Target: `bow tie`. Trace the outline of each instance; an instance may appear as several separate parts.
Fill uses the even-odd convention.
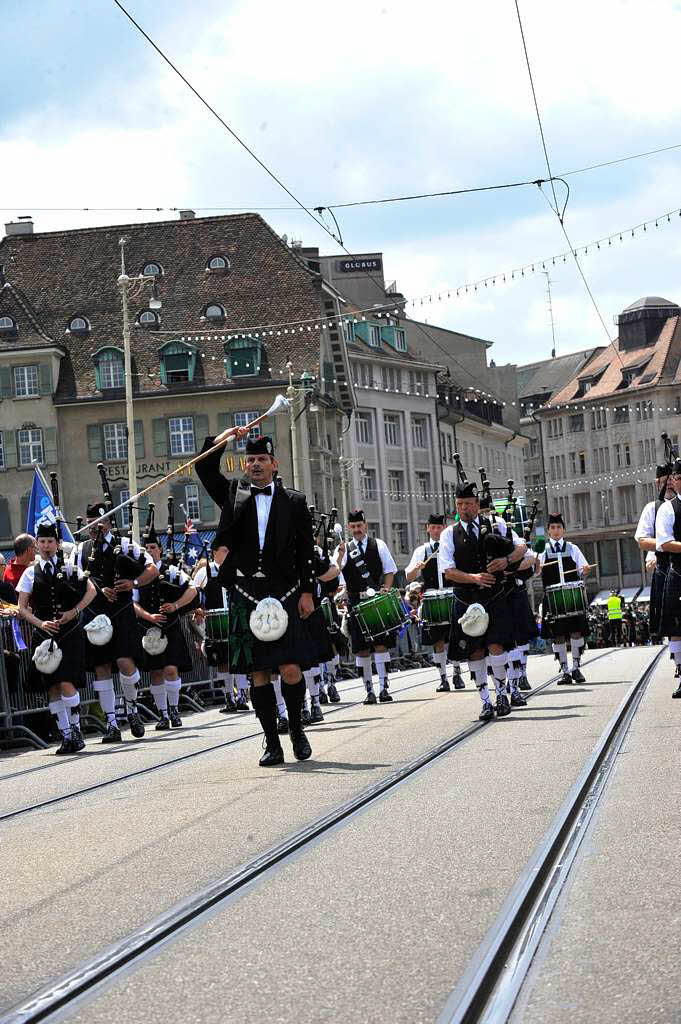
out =
[[[272,495],[272,485],[270,484],[263,488],[259,488],[255,486],[251,485],[251,496],[264,495]]]

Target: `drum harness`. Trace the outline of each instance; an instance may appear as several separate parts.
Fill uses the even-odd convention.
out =
[[[455,604],[461,605],[465,609],[474,604],[481,604],[487,611],[501,597],[507,596],[507,592],[504,585],[503,579],[498,585],[500,589],[488,602],[479,599],[469,602],[463,600],[456,594],[455,583],[453,590]],[[502,536],[498,531],[498,524],[481,515],[480,518],[481,524],[479,542],[486,535],[490,533],[495,533],[499,536]],[[483,522],[491,522],[491,528],[489,531],[482,526]],[[461,584],[464,586],[478,586],[474,584]]]

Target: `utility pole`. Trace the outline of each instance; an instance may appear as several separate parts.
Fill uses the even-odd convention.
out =
[[[122,237],[119,241],[121,253],[121,273],[118,279],[118,286],[121,293],[123,318],[124,364],[125,382],[126,427],[127,441],[128,486],[130,498],[137,493],[137,483],[134,426],[133,395],[133,388],[131,358],[131,343],[128,298],[128,288],[130,284],[130,279],[126,273],[125,262],[125,247],[128,237]],[[140,520],[138,512],[131,507],[130,512],[132,524],[131,536],[135,542],[140,543]]]

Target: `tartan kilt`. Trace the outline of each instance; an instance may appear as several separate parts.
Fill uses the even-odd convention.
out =
[[[441,641],[448,642],[450,633],[451,625],[435,625],[429,626],[423,623],[422,630],[422,635],[421,639],[422,645],[428,646],[432,646]]]
[[[230,592],[229,643],[229,667],[232,672],[241,673],[276,670],[281,664],[298,664],[303,671],[333,657],[327,626],[320,607],[304,620],[300,618],[297,607],[300,594],[298,590],[281,602],[288,615],[288,622],[286,630],[282,637],[273,641],[262,641],[257,639],[250,629],[249,618],[256,605],[233,587]],[[259,600],[275,589],[271,587],[259,594],[252,594]],[[254,589],[255,580],[249,580],[249,586]]]
[[[587,615],[583,613],[552,620],[545,617],[544,610],[545,602],[543,602],[542,609],[542,619],[541,634],[543,639],[554,639],[558,637],[568,637],[573,633],[577,633],[585,638],[589,633],[589,624]]]
[[[539,635],[539,630],[533,614],[525,586],[521,587],[514,584],[513,588],[510,592],[509,599],[513,623],[513,631],[517,646],[524,646]]]
[[[681,574],[671,565],[667,572],[664,587],[659,625],[659,635],[668,637],[675,636],[681,636]]]
[[[656,566],[652,576],[650,593],[649,612],[649,623],[650,633],[656,636],[663,635],[661,631],[661,618],[665,585],[668,568],[666,569]]]
[[[64,630],[64,640],[59,633],[52,637],[62,651],[62,660],[55,672],[48,674],[39,673],[31,657],[38,646],[51,635],[34,628],[32,632],[30,648],[31,660],[24,686],[28,692],[36,693],[45,692],[51,687],[66,681],[70,682],[78,689],[84,689],[86,685],[84,655],[85,640],[82,626],[69,623]]]
[[[141,663],[137,666],[148,671],[162,669],[168,666],[175,666],[179,672],[189,671],[192,667],[191,655],[179,620],[162,629],[163,635],[167,637],[168,643],[165,650],[159,655],[150,655],[142,648]],[[148,628],[152,628],[150,623],[138,619],[138,627],[140,635],[140,644]]]
[[[485,588],[473,587],[455,587],[452,620],[449,637],[448,656],[451,660],[459,662],[468,660],[472,653],[481,649],[487,651],[490,644],[500,645],[504,651],[511,651],[516,645],[513,630],[513,623],[509,601],[502,587]],[[482,637],[469,637],[463,630],[458,621],[471,603],[481,603],[489,614],[488,630]]]
[[[131,658],[138,667],[142,660],[143,652],[137,618],[134,611],[132,600],[110,602],[99,595],[83,612],[83,625],[87,624],[98,614],[105,614],[110,618],[113,629],[112,639],[105,645],[98,646],[88,641],[85,634],[85,660],[87,670],[93,670],[98,666],[116,662],[120,658]]]

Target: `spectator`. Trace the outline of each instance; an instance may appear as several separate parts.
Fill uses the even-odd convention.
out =
[[[17,596],[14,588],[9,582],[4,579],[7,566],[4,556],[0,553],[0,600],[13,604],[17,604]]]
[[[15,537],[14,548],[15,553],[5,570],[3,581],[11,585],[15,589],[26,568],[34,563],[35,557],[35,539],[31,534],[24,533]],[[17,599],[15,594],[13,600],[16,604]]]

